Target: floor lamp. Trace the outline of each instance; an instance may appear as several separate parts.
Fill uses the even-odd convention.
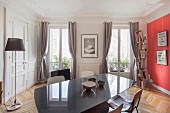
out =
[[[15,110],[21,107],[22,105],[22,103],[17,102],[16,99],[16,51],[25,51],[25,46],[24,48],[23,40],[18,38],[8,38],[6,46],[5,51],[14,51],[15,53],[15,97],[14,104],[9,106],[7,109],[9,111]]]

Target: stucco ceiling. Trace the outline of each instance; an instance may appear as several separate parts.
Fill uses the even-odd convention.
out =
[[[163,6],[167,0],[22,0],[23,3],[27,5],[38,13],[44,17],[48,17],[65,16],[115,16],[119,17],[123,16],[136,17],[142,17],[146,16],[155,10]]]

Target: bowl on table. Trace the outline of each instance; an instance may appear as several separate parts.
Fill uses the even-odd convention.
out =
[[[104,81],[100,80],[98,82],[98,86],[100,87],[104,87],[105,83]]]
[[[86,91],[91,91],[92,88],[96,86],[95,82],[91,81],[87,81],[82,83],[84,89],[86,89]]]
[[[88,81],[91,81],[96,82],[96,78],[89,78]]]

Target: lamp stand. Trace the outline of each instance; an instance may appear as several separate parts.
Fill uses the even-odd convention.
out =
[[[10,107],[7,107],[8,112],[9,111],[12,111],[20,108],[21,106],[22,108],[22,103],[17,102],[16,99],[16,50],[15,52],[15,97],[14,104],[9,106]]]

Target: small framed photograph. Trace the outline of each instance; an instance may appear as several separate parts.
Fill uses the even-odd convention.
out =
[[[142,59],[145,59],[146,55],[145,53],[142,53],[141,56]]]
[[[96,34],[82,34],[81,41],[81,45],[82,43],[81,48],[81,56],[84,58],[97,58],[98,56],[98,35]]]
[[[162,31],[164,32],[161,32],[157,34],[158,42],[158,46],[167,46],[168,45],[167,40],[167,34],[168,36],[167,31]]]
[[[167,50],[163,50],[161,51],[157,51],[157,64],[165,65],[169,65],[167,63]]]

